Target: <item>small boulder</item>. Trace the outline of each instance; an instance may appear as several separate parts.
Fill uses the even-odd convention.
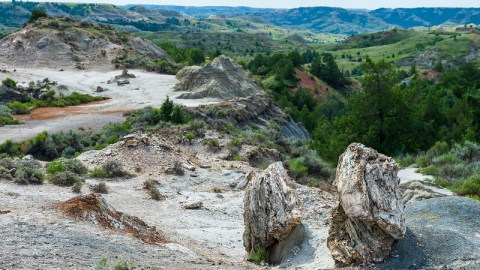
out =
[[[346,266],[354,264],[366,264],[382,262],[389,254],[393,243],[396,239],[402,239],[406,231],[403,202],[397,174],[399,167],[392,158],[380,154],[376,151],[361,144],[353,143],[347,149],[340,158],[336,174],[334,185],[338,192],[338,200],[336,206],[332,211],[332,224],[330,228],[327,243],[333,258],[338,266]]]
[[[254,172],[250,177],[251,179],[245,193],[244,202],[244,224],[245,228],[243,236],[245,250],[250,253],[259,249],[264,248],[269,252],[269,263],[276,264],[280,264],[290,248],[302,242],[304,229],[301,223],[302,217],[300,209],[300,203],[296,191],[290,187],[291,181],[281,161],[272,164],[265,170],[261,172]]]

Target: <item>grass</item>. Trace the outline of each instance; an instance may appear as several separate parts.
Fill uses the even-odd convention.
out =
[[[256,249],[251,251],[249,255],[250,261],[251,261],[258,264],[262,262],[268,262],[269,255],[267,250],[263,247],[260,247]]]
[[[39,100],[31,100],[27,102],[23,103],[17,101],[5,104],[11,110],[13,114],[27,114],[31,111],[37,108],[44,107],[58,107],[75,106],[96,101],[100,101],[105,99],[102,97],[98,97],[92,96],[88,94],[81,94],[76,92],[72,94],[67,96],[62,96],[57,99]]]

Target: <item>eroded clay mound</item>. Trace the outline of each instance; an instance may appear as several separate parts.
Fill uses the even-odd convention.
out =
[[[124,59],[126,56],[149,60],[165,59],[171,61],[168,55],[160,48],[150,42],[134,36],[122,34],[105,26],[76,21],[66,18],[59,19],[47,19],[38,21],[6,37],[0,41],[0,57],[5,64],[14,67],[31,67],[78,68],[76,69],[121,67],[130,64]]]
[[[98,194],[90,194],[75,197],[65,202],[58,204],[58,209],[62,211],[65,215],[78,220],[88,221],[101,226],[105,228],[117,231],[125,232],[149,244],[156,244],[165,243],[166,241],[165,237],[156,231],[155,228],[150,227],[140,219],[117,211],[111,206]]]
[[[174,91],[184,91],[189,92],[179,96],[179,98],[190,99],[213,98],[227,100],[239,97],[245,97],[263,90],[243,69],[240,65],[228,57],[221,55],[216,58],[209,64],[204,67],[188,67],[181,70],[177,75],[178,83],[174,86]]]

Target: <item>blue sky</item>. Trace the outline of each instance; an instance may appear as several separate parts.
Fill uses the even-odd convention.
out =
[[[325,6],[362,9],[375,9],[381,7],[393,8],[398,7],[480,7],[480,0],[402,0],[316,0],[286,0],[282,1],[274,0],[246,0],[242,1],[234,0],[102,0],[88,1],[76,0],[48,1],[36,0],[39,2],[69,2],[110,3],[119,5],[130,4],[146,4],[169,5],[196,6],[242,6],[259,7],[282,8],[291,8],[303,6]]]

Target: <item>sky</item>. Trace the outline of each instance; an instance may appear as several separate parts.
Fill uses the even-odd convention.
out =
[[[407,8],[412,7],[480,7],[480,0],[286,0],[282,1],[274,0],[246,0],[242,1],[238,0],[95,0],[91,1],[87,0],[67,0],[55,1],[49,0],[45,1],[39,0],[29,2],[72,2],[76,3],[80,2],[85,3],[110,3],[118,5],[133,4],[177,5],[184,6],[244,6],[268,8],[289,8],[313,6],[323,6],[338,7],[358,9],[374,9],[382,7],[390,8],[403,7]]]

